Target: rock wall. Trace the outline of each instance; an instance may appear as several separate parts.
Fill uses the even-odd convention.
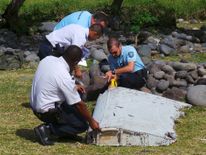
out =
[[[89,49],[90,53],[89,57],[94,60],[89,72],[85,72],[84,75],[86,77],[86,86],[94,92],[101,89],[105,85],[106,81],[102,77],[103,73],[107,71],[110,67],[103,61],[106,60],[109,53],[106,43],[108,39],[108,35],[117,36],[123,45],[128,44],[132,44],[137,50],[143,61],[146,65],[149,71],[147,86],[151,91],[152,93],[164,96],[173,99],[183,101],[188,93],[189,88],[196,85],[206,85],[206,63],[198,64],[186,62],[174,62],[152,61],[151,57],[155,54],[159,54],[163,57],[181,53],[201,53],[206,52],[206,30],[203,26],[200,30],[182,31],[176,30],[171,33],[166,35],[162,33],[154,34],[147,31],[142,31],[138,34],[128,33],[126,34],[121,31],[113,31],[108,28],[106,35],[95,41],[86,43],[86,47]],[[32,36],[22,36],[20,37],[6,29],[0,29],[0,69],[15,69],[19,68],[25,63],[30,66],[36,66],[40,60],[37,55],[38,51],[38,45],[44,35],[50,32],[55,23],[44,23],[41,28],[42,34],[36,34]]]
[[[0,29],[0,68],[1,70],[6,69],[16,69],[21,67],[25,63],[30,65],[31,66],[37,65],[39,61],[39,57],[37,56],[38,48],[38,44],[42,37],[38,34],[34,36],[18,36],[14,33],[6,29]]]

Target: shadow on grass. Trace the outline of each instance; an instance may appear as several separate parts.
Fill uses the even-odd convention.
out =
[[[16,135],[27,140],[29,140],[34,143],[38,142],[39,143],[37,139],[33,129],[19,129],[16,131]],[[52,139],[56,141],[54,142],[63,143],[72,143],[79,142],[85,144],[86,144],[86,141],[84,137],[83,139],[83,136],[69,136],[65,137],[57,138]]]
[[[16,135],[23,138],[27,140],[30,140],[32,142],[37,142],[37,140],[33,129],[19,129],[16,131]]]
[[[65,136],[67,137],[63,137],[56,139],[56,142],[63,143],[74,143],[78,142],[84,144],[86,144],[86,140],[85,137],[81,136]]]
[[[25,108],[30,108],[30,103],[28,102],[23,102],[25,103],[21,103],[21,106]]]

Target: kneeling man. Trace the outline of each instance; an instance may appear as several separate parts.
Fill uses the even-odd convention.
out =
[[[54,143],[50,137],[65,137],[74,136],[87,130],[89,124],[93,130],[99,130],[99,124],[91,116],[87,109],[86,105],[81,99],[78,92],[85,90],[79,85],[75,85],[75,82],[72,78],[71,73],[73,72],[74,68],[82,58],[82,53],[81,49],[77,46],[71,44],[66,50],[62,56],[58,58],[53,56],[48,56],[40,62],[36,72],[33,80],[30,100],[30,104],[33,111],[36,116],[44,123],[34,129],[35,133],[39,140],[41,144],[46,145],[51,145]]]
[[[118,39],[112,37],[108,39],[107,46],[110,53],[109,58],[108,58],[111,71],[106,72],[106,79],[107,77],[109,82],[113,77],[117,79],[118,86],[120,86],[128,88],[135,89],[139,90],[140,89],[144,86],[146,82],[147,72],[143,63],[137,52],[134,47],[130,46],[122,46]]]

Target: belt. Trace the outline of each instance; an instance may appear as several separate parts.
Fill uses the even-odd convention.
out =
[[[54,103],[54,108],[49,108],[48,111],[44,112],[45,113],[38,112],[32,109],[34,114],[37,116],[44,115],[50,113],[56,113],[59,109],[60,111],[60,106],[61,104],[57,102]]]

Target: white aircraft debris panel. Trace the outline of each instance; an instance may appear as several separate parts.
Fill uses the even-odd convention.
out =
[[[180,111],[182,108],[191,107],[191,105],[159,96],[135,90],[119,87],[110,89],[105,92],[98,97],[95,109],[93,115],[94,119],[98,121],[102,130],[101,132],[95,132],[90,129],[88,131],[87,138],[87,142],[90,143],[100,145],[125,146],[133,145],[146,146],[151,146],[168,145],[176,141],[176,134],[174,128],[175,123],[174,123],[177,118],[184,114],[184,113]]]

